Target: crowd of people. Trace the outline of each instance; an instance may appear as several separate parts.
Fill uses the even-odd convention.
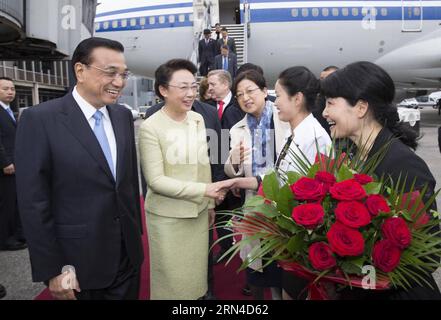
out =
[[[23,112],[18,122],[7,105],[14,99],[12,79],[0,78],[0,162],[2,166],[0,199],[2,247],[13,249],[29,248],[33,281],[45,283],[54,298],[64,300],[138,299],[141,265],[144,260],[141,215],[145,214],[149,247],[151,299],[213,299],[213,263],[220,263],[233,243],[232,230],[218,227],[220,252],[213,256],[210,247],[213,242],[213,224],[227,221],[231,216],[218,212],[239,209],[245,199],[255,195],[265,174],[272,168],[282,176],[288,171],[298,171],[292,155],[302,155],[313,163],[318,151],[330,150],[331,139],[349,138],[356,147],[364,146],[367,160],[385,143],[392,141],[389,149],[376,169],[376,175],[388,174],[395,180],[404,170],[417,189],[428,183],[428,195],[435,193],[435,180],[426,163],[412,151],[417,147],[416,135],[400,123],[394,101],[395,88],[392,79],[381,67],[369,62],[355,62],[340,69],[333,66],[324,69],[319,79],[304,66],[290,67],[281,72],[275,85],[275,97],[270,96],[262,67],[249,63],[236,69],[234,41],[223,27],[220,39],[213,39],[208,29],[200,43],[200,75],[206,75],[198,85],[195,76],[198,67],[185,59],[173,59],[159,66],[155,73],[155,93],[163,102],[149,109],[139,129],[139,170],[136,150],[134,125],[130,111],[118,105],[117,101],[129,75],[122,45],[116,41],[95,37],[84,40],[76,48],[72,58],[72,64],[77,83],[64,97],[42,103]],[[247,269],[243,292],[263,300],[265,288],[270,288],[273,299],[306,299],[301,293],[308,282],[283,271],[276,263],[263,267],[262,261],[255,260]],[[432,287],[415,284],[411,290],[390,289],[382,292],[363,290],[342,290],[340,299],[440,299],[440,294],[432,274],[422,275]],[[138,177],[142,176],[146,211],[141,213]],[[241,257],[245,259],[251,249],[260,244],[257,240],[251,247],[241,249]]]

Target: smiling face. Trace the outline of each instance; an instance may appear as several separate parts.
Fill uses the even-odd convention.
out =
[[[295,106],[295,96],[289,96],[289,95],[285,88],[281,85],[278,80],[275,85],[275,92],[276,96],[275,105],[279,113],[279,117],[281,121],[289,122],[294,116],[296,111]]]
[[[172,110],[177,113],[181,113],[190,111],[196,96],[198,87],[194,75],[190,71],[183,69],[182,70],[178,70],[173,73],[167,86],[160,86],[159,89],[161,94],[164,98],[166,106]]]
[[[127,71],[127,67],[123,53],[118,51],[102,47],[96,47],[91,54],[90,64],[86,65],[79,62],[75,64],[75,69],[77,80],[77,87],[78,91],[83,98],[96,108],[100,108],[106,105],[115,104],[120,96],[122,91],[126,84],[126,80],[119,75]]]
[[[363,125],[362,121],[364,114],[360,112],[360,107],[358,102],[355,106],[351,106],[344,98],[339,97],[335,98],[326,98],[326,107],[323,112],[323,116],[330,125],[331,135],[334,138],[349,138],[355,142],[358,138],[360,130]]]
[[[236,91],[236,97],[239,104],[241,108],[244,112],[251,114],[259,118],[265,105],[265,99],[267,95],[267,89],[265,88],[262,90],[258,87],[256,83],[248,79],[244,79],[238,83]]]

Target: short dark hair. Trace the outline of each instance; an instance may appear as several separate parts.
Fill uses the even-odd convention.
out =
[[[229,50],[229,46],[225,44],[224,43],[221,47],[221,49],[224,49]]]
[[[83,64],[88,65],[92,62],[91,57],[92,51],[96,48],[102,47],[117,51],[123,53],[124,51],[124,47],[120,42],[104,38],[96,37],[90,37],[80,42],[76,48],[72,56],[72,70],[75,77],[75,64],[79,62]]]
[[[183,59],[172,59],[163,64],[156,69],[155,74],[155,92],[157,96],[164,100],[164,98],[161,94],[159,88],[160,86],[167,87],[169,82],[176,71],[182,70],[186,70],[194,75],[197,71],[196,66],[191,62],[187,60]]]
[[[262,74],[255,70],[249,70],[241,73],[235,78],[233,86],[233,94],[236,95],[238,85],[241,81],[246,80],[252,81],[254,83],[262,90],[265,88],[267,88],[266,81]]]
[[[219,26],[218,25],[220,26],[220,23],[215,23],[215,26]]]
[[[250,70],[254,70],[258,72],[264,76],[264,72],[262,68],[258,65],[251,63],[245,63],[237,69],[236,76],[237,76],[241,73]]]
[[[300,92],[304,95],[306,103],[305,104],[306,109],[310,112],[312,112],[314,108],[316,99],[319,92],[320,86],[319,80],[315,76],[309,69],[303,66],[296,66],[287,69],[282,72],[279,76],[279,81],[286,91],[291,97]]]
[[[226,27],[222,27],[221,31],[225,31],[228,32],[227,28]]]
[[[204,29],[203,34],[211,34],[211,30],[209,29]]]
[[[327,72],[325,71],[338,70],[340,69],[336,66],[332,65],[326,67],[321,71]]]
[[[371,62],[363,61],[359,61],[348,65],[342,69],[337,70],[321,82],[321,93],[328,98],[335,98],[340,97],[345,99],[349,105],[355,106],[359,100],[367,102],[370,110],[379,124],[387,128],[406,145],[414,149],[417,147],[416,134],[413,130],[407,128],[400,122],[397,108],[393,103],[395,95],[395,86],[393,81],[389,74],[379,66]]]
[[[0,77],[0,80],[4,80],[14,82],[11,78],[3,76],[4,77]]]

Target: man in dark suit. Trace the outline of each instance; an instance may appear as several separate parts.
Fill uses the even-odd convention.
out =
[[[4,286],[0,284],[0,299],[1,299],[6,296],[6,290]]]
[[[40,104],[23,112],[17,133],[16,150],[17,187],[19,206],[29,247],[33,280],[37,282],[45,281],[55,299],[137,299],[139,288],[139,269],[143,260],[141,237],[141,217],[136,153],[132,115],[125,107],[115,104],[123,89],[129,75],[123,53],[125,48],[118,42],[101,38],[90,38],[81,42],[74,51],[72,63],[77,82],[72,92],[63,97]]]
[[[220,39],[221,39],[221,27],[220,23],[216,23],[215,26],[215,32],[213,36],[213,39],[217,41],[216,42]]]
[[[227,45],[222,45],[221,50],[221,54],[220,54],[215,57],[214,68],[215,69],[220,69],[225,70],[229,72],[232,78],[236,77],[237,67],[237,58],[235,54],[229,51],[229,49]]]
[[[17,120],[10,106],[15,97],[15,87],[12,79],[5,77],[1,77],[0,80],[0,250],[19,250],[27,247],[24,240],[18,211],[17,202],[14,153]]]
[[[228,45],[229,49],[229,50],[235,54],[237,54],[236,50],[236,46],[234,38],[229,37],[227,28],[223,27],[221,30],[222,36],[222,38],[218,40],[217,39],[218,48],[217,53],[220,54],[221,52],[222,45]]]
[[[221,163],[224,164],[229,154],[229,131],[236,123],[244,118],[245,114],[240,108],[236,100],[233,96],[231,91],[232,83],[232,79],[230,73],[224,70],[213,70],[209,72],[208,77],[209,93],[215,101],[218,116],[221,121],[222,130],[221,145]],[[238,208],[242,205],[241,199],[236,197],[229,192],[222,203],[215,208],[216,211],[231,210]],[[220,242],[221,249],[214,259],[216,263],[219,262],[219,258],[232,246],[232,238],[228,238]],[[216,223],[221,222],[228,221],[230,217],[229,215],[216,214]],[[218,228],[217,231],[219,238],[232,233],[230,230],[222,228]]]
[[[201,76],[207,76],[208,71],[212,69],[214,62],[214,58],[216,54],[216,41],[211,38],[211,31],[208,29],[204,29],[204,39],[200,40],[198,49],[199,55],[199,59],[200,65],[199,72]]]

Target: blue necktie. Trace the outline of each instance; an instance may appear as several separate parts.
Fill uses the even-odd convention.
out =
[[[228,62],[227,57],[224,57],[224,70],[227,70],[228,72]]]
[[[109,143],[105,132],[104,127],[102,120],[103,114],[101,111],[96,111],[93,117],[95,120],[94,132],[96,136],[104,154],[109,166],[113,176],[116,180],[111,152]]]
[[[16,120],[12,111],[10,107],[7,107],[6,110],[13,120],[15,123],[16,121]]]

